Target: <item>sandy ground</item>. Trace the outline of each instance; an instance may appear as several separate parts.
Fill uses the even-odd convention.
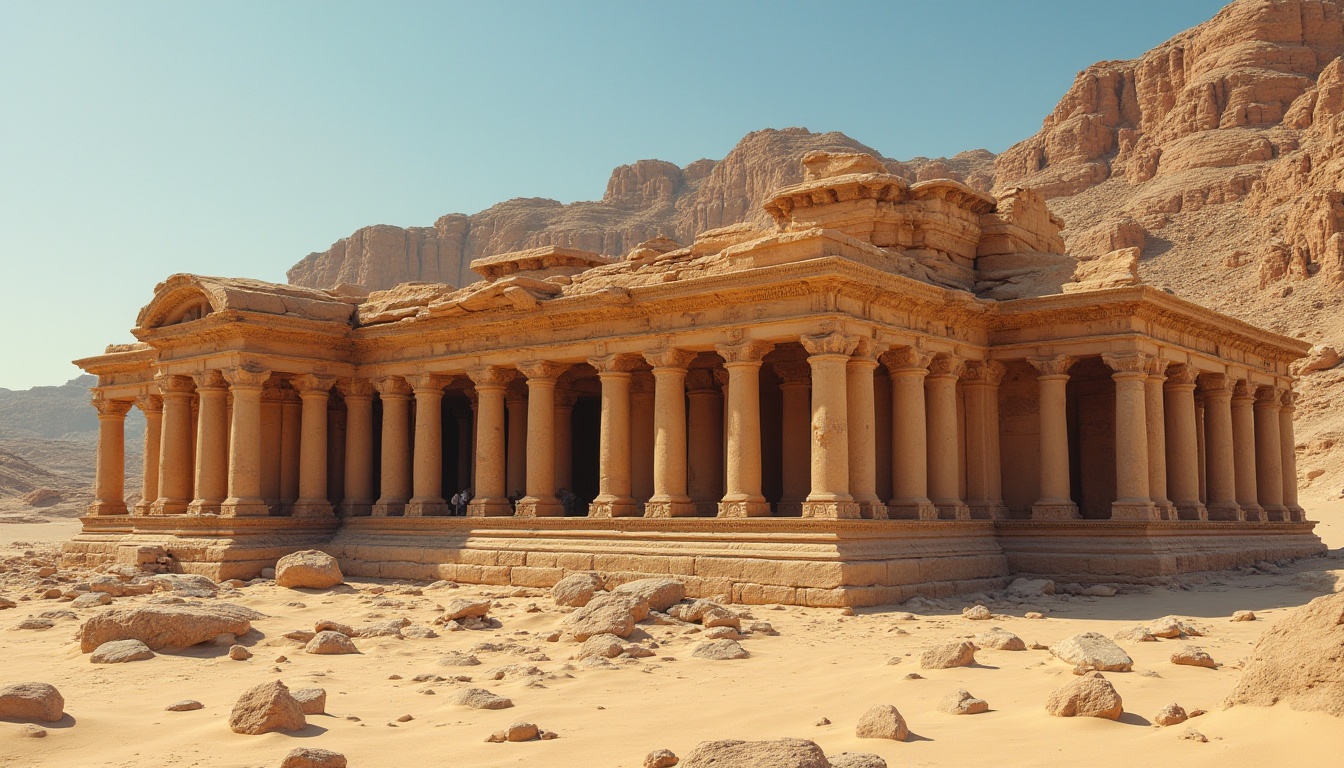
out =
[[[753,635],[742,642],[752,657],[732,662],[691,658],[698,635],[682,627],[644,626],[635,631],[660,645],[654,658],[616,661],[615,669],[596,669],[570,659],[578,644],[543,640],[566,615],[543,591],[469,586],[416,590],[410,585],[363,580],[329,591],[289,590],[268,584],[245,587],[222,598],[266,613],[244,641],[256,655],[248,661],[230,661],[224,648],[201,646],[130,664],[91,665],[72,637],[88,610],[47,630],[12,630],[23,619],[65,604],[33,599],[0,614],[3,681],[41,680],[60,688],[68,715],[42,739],[18,738],[16,724],[0,723],[0,766],[208,766],[218,768],[274,766],[294,746],[318,746],[343,752],[354,767],[415,765],[637,768],[650,750],[667,747],[683,757],[704,739],[813,738],[828,752],[877,752],[893,766],[1129,764],[1339,766],[1344,719],[1278,707],[1221,709],[1254,642],[1273,623],[1319,594],[1298,575],[1344,570],[1344,551],[1292,565],[1281,571],[1188,576],[1180,587],[1136,590],[1108,598],[1043,598],[1034,602],[1050,612],[1042,621],[1022,618],[1030,606],[990,602],[997,618],[974,622],[959,616],[965,599],[914,608],[914,621],[895,617],[910,606],[865,609],[850,617],[834,610],[753,606],[751,616],[774,625],[780,636]],[[920,670],[919,651],[936,640],[969,636],[995,625],[1046,646],[1079,631],[1115,632],[1168,614],[1191,618],[1212,630],[1205,638],[1122,644],[1135,660],[1135,672],[1107,674],[1125,701],[1121,721],[1051,718],[1042,707],[1050,691],[1074,679],[1070,667],[1043,650],[978,652],[976,666],[946,670]],[[476,595],[492,596],[501,629],[445,632],[435,639],[357,639],[359,655],[309,656],[283,634],[326,618],[357,625],[401,616],[428,626],[450,598]],[[295,734],[237,735],[227,727],[228,712],[243,689],[278,678],[296,687],[324,687],[329,715],[310,716],[308,729]],[[877,704],[893,704],[904,714],[914,735],[906,743],[856,739],[853,727],[864,711]],[[480,712],[451,704],[452,694],[470,684],[513,699],[512,709]],[[0,527],[1,541],[57,541],[71,532],[69,521]],[[526,720],[559,734],[554,741],[496,744],[483,741],[492,731]],[[990,713],[954,717],[935,710],[937,700],[961,687],[990,702]],[[1344,547],[1344,503],[1308,502],[1331,547]],[[476,651],[480,666],[447,668],[435,662],[448,651],[467,651],[482,642],[517,643],[516,651]],[[1214,670],[1172,665],[1169,654],[1186,643],[1199,644],[1224,666]],[[1182,725],[1159,729],[1149,720],[1168,702],[1209,712]],[[490,671],[508,664],[535,665],[543,677],[490,680]],[[414,683],[410,678],[423,673],[472,676],[472,683]],[[200,711],[169,713],[163,707],[188,697],[205,703]],[[1207,744],[1179,739],[1188,725],[1206,735]],[[1261,620],[1232,623],[1229,615],[1253,609]],[[136,604],[141,598],[118,598],[116,605]]]

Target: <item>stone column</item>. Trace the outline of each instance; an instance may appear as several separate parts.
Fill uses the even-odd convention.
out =
[[[291,514],[293,504],[300,495],[299,480],[301,456],[302,404],[301,397],[291,388],[282,389],[281,410],[281,445],[280,500],[285,514]]]
[[[372,509],[372,516],[402,516],[412,494],[411,478],[412,474],[409,430],[411,387],[405,379],[395,376],[381,378],[375,382],[382,404],[381,465],[380,497]]]
[[[960,497],[958,421],[956,388],[964,363],[962,359],[948,355],[938,355],[931,361],[929,373],[925,380],[927,445],[928,449],[928,493],[941,519],[970,519],[970,510]]]
[[[135,506],[135,514],[140,515],[148,514],[152,505],[158,497],[159,455],[161,444],[162,411],[163,405],[161,397],[157,395],[144,395],[136,398],[136,406],[140,408],[145,418],[146,424],[143,443],[141,499]]]
[[[928,497],[928,453],[924,380],[933,357],[931,353],[907,346],[888,351],[880,359],[887,366],[891,381],[893,426],[892,431],[892,476],[893,498],[887,505],[889,517],[907,519],[937,519],[937,510]]]
[[[456,481],[457,488],[453,488],[453,493],[473,487],[474,483],[472,476],[473,465],[472,460],[473,449],[472,444],[472,409],[460,407],[454,410],[454,415],[457,426],[457,458]]]
[[[577,392],[567,389],[556,388],[555,395],[555,472],[557,489],[564,488],[572,490],[573,482],[573,441],[572,426],[573,410],[578,398]]]
[[[694,516],[697,511],[687,492],[687,451],[685,385],[688,364],[696,357],[694,352],[672,348],[644,354],[646,360],[652,365],[655,382],[654,493],[645,506],[645,517],[673,517]]]
[[[1254,422],[1258,500],[1269,521],[1282,521],[1290,519],[1283,497],[1283,482],[1284,478],[1280,440],[1280,415],[1283,391],[1274,386],[1265,386],[1257,389],[1254,407]]]
[[[1147,407],[1147,381],[1153,360],[1149,355],[1136,354],[1102,354],[1103,361],[1114,371],[1112,375],[1115,388],[1115,445],[1117,489],[1117,499],[1112,503],[1111,520],[1158,520],[1158,512],[1151,498],[1148,459],[1150,455]]]
[[[887,519],[887,510],[877,493],[874,374],[878,364],[877,358],[886,350],[886,345],[879,345],[871,339],[863,338],[847,363],[847,389],[849,476],[849,492],[858,505],[862,517],[870,519]]]
[[[1206,432],[1204,393],[1197,388],[1195,395],[1195,409],[1196,431],[1198,454],[1198,473],[1201,504],[1207,504],[1208,497],[1207,474],[1208,460],[1206,448]],[[1207,506],[1204,512],[1206,516],[1201,519],[1207,519]]]
[[[631,413],[632,493],[634,499],[641,507],[653,495],[654,443],[654,380],[649,370],[638,370],[632,373],[631,386]]]
[[[699,516],[713,516],[717,514],[718,504],[723,492],[723,432],[722,421],[723,405],[722,396],[715,386],[713,371],[705,367],[689,370],[687,379],[688,421],[688,494],[695,505]]]
[[[598,373],[601,386],[601,404],[599,454],[599,494],[590,506],[589,516],[601,518],[639,516],[639,508],[632,495],[631,429],[631,405],[630,396],[631,372],[641,361],[636,357],[624,355],[608,355],[603,357],[589,359],[589,363]]]
[[[1284,504],[1288,511],[1290,521],[1305,521],[1305,512],[1298,501],[1298,480],[1295,447],[1294,422],[1296,393],[1287,389],[1282,396],[1280,416],[1280,438],[1281,464],[1283,475],[1282,486]]]
[[[837,332],[802,336],[801,341],[808,354],[812,380],[811,435],[810,451],[811,463],[811,489],[803,505],[803,517],[838,519],[860,518],[860,508],[849,491],[849,425],[847,368],[851,354],[860,341],[860,337]]]
[[[966,405],[967,503],[971,511],[971,517],[979,519],[1006,519],[1009,513],[1002,499],[999,440],[998,389],[1005,372],[1004,364],[992,361],[978,361],[968,363],[962,377]]]
[[[1242,511],[1242,518],[1247,521],[1266,521],[1265,509],[1259,504],[1259,493],[1257,485],[1255,418],[1253,410],[1255,397],[1254,386],[1242,379],[1234,386],[1231,403],[1236,499]]]
[[[1070,459],[1067,420],[1067,384],[1073,359],[1063,354],[1054,357],[1028,360],[1039,372],[1037,379],[1038,387],[1040,430],[1040,498],[1032,507],[1032,520],[1066,520],[1079,518],[1078,508],[1071,495]]]
[[[358,379],[341,380],[337,385],[346,406],[346,427],[344,461],[345,486],[339,513],[344,517],[369,516],[374,503],[373,416],[373,395],[375,390],[370,381]]]
[[[88,509],[88,515],[99,516],[126,515],[128,511],[125,501],[124,477],[125,469],[124,420],[134,401],[109,399],[104,397],[102,392],[96,392],[91,402],[98,412],[99,432],[96,460],[94,491],[95,499]]]
[[[718,513],[719,517],[770,517],[770,506],[762,494],[762,471],[759,376],[763,356],[774,348],[772,343],[748,340],[732,344],[716,346],[716,350],[725,361],[724,366],[728,376],[727,401],[724,416],[727,436],[726,455],[725,495],[719,504]]]
[[[447,380],[442,375],[422,374],[407,378],[415,398],[415,421],[412,461],[412,496],[405,508],[405,516],[444,516],[448,514],[448,505],[444,498],[442,476],[443,454],[442,417],[442,400]]]
[[[329,392],[335,381],[334,377],[324,375],[308,374],[294,377],[290,382],[301,400],[298,496],[292,507],[292,515],[298,517],[332,516],[333,511],[327,495],[328,457],[328,408]]]
[[[507,437],[506,489],[508,498],[520,498],[526,491],[526,473],[528,422],[528,410],[526,385],[516,379],[507,391],[505,402],[508,414]]]
[[[1176,510],[1176,518],[1186,520],[1208,520],[1207,511],[1200,500],[1199,467],[1199,444],[1194,395],[1198,371],[1187,364],[1169,368],[1164,387],[1164,400],[1165,442],[1168,495]]]
[[[223,373],[229,383],[232,405],[229,444],[228,497],[221,506],[221,516],[267,516],[269,509],[262,495],[260,452],[262,432],[261,400],[264,386],[270,375],[270,371],[250,366],[227,369]]]
[[[782,485],[778,514],[784,516],[798,516],[802,514],[802,506],[809,490],[810,474],[810,455],[811,367],[804,361],[781,361],[774,364],[774,370],[781,382],[781,442]]]
[[[468,516],[510,516],[513,511],[506,492],[505,417],[505,394],[507,386],[515,377],[515,371],[498,367],[484,367],[470,371],[469,375],[474,383],[477,397],[477,409],[475,422],[476,442],[474,496],[468,506]]]
[[[518,369],[527,377],[528,395],[526,477],[526,495],[517,504],[517,515],[524,517],[563,516],[564,509],[556,496],[555,469],[555,390],[557,378],[570,366],[547,361],[529,361],[518,365]]]
[[[192,375],[199,401],[199,412],[197,420],[195,495],[187,510],[193,514],[219,514],[221,506],[228,495],[228,383],[218,369]]]
[[[1230,404],[1234,382],[1223,374],[1204,374],[1200,379],[1204,402],[1205,439],[1207,498],[1206,506],[1210,520],[1243,520],[1237,501],[1236,468],[1233,452],[1233,422]]]
[[[336,505],[343,501],[345,482],[345,463],[347,416],[347,411],[343,400],[338,400],[328,397],[326,463],[327,484],[325,497],[335,510]]]
[[[1170,499],[1167,460],[1164,385],[1168,362],[1155,356],[1150,362],[1145,381],[1145,396],[1146,430],[1148,447],[1149,493],[1160,520],[1177,520],[1175,507]]]
[[[159,497],[153,504],[151,513],[156,515],[179,514],[185,512],[193,497],[193,465],[191,451],[191,409],[194,384],[189,376],[159,374],[155,376],[164,405],[160,453]]]

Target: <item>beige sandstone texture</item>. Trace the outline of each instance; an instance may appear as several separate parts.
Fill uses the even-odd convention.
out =
[[[1268,706],[1282,702],[1293,709],[1324,712],[1344,718],[1344,593],[1335,593],[1317,598],[1278,623],[1259,638],[1238,687],[1228,696],[1227,704]]]

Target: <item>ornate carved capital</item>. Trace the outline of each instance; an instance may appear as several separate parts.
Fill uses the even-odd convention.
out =
[[[704,368],[695,368],[689,370],[686,381],[686,387],[689,392],[715,392],[715,380],[712,369]]]
[[[610,354],[604,356],[588,358],[587,363],[600,374],[623,373],[629,373],[640,367],[643,362],[637,355],[629,354]]]
[[[1028,358],[1027,362],[1037,369],[1041,376],[1067,376],[1069,371],[1075,360],[1069,355],[1056,355],[1051,357],[1039,358]]]
[[[774,363],[773,367],[776,375],[784,385],[810,384],[811,366],[805,361],[782,361]]]
[[[557,388],[555,393],[554,402],[556,408],[571,408],[576,404],[579,397],[579,393],[571,389]]]
[[[517,377],[517,370],[496,366],[484,366],[468,371],[468,375],[477,388],[492,388],[505,387]]]
[[[1295,408],[1295,403],[1299,394],[1289,388],[1288,390],[1283,391],[1281,401],[1282,407],[1287,410],[1291,410]]]
[[[346,399],[364,397],[370,397],[375,393],[375,389],[370,381],[363,379],[340,379],[335,383],[335,387],[340,394]]]
[[[850,355],[859,344],[861,337],[836,331],[833,332],[802,336],[800,340],[809,355]]]
[[[374,381],[374,385],[381,397],[385,398],[404,397],[411,395],[412,391],[408,382],[403,378],[399,376],[386,376],[378,379]]]
[[[190,376],[180,375],[171,375],[161,371],[154,374],[154,381],[162,395],[188,395],[194,391],[194,382]]]
[[[430,391],[437,390],[441,392],[450,381],[451,377],[440,374],[428,373],[424,373],[405,377],[408,384],[412,387],[413,391]]]
[[[941,376],[960,377],[961,373],[965,366],[965,362],[962,358],[946,354],[938,354],[931,362],[929,366],[930,376]]]
[[[208,370],[203,372],[197,373],[192,375],[197,390],[206,390],[227,389],[228,383],[220,370]]]
[[[1150,358],[1146,371],[1150,378],[1155,377],[1164,379],[1169,368],[1169,364],[1167,360],[1157,356],[1154,356]]]
[[[858,343],[853,351],[852,356],[859,359],[875,361],[890,348],[889,344],[867,337],[860,337]]]
[[[1116,354],[1105,353],[1101,356],[1104,363],[1117,374],[1131,374],[1138,373],[1147,374],[1152,361],[1152,356],[1139,353]]]
[[[162,398],[157,395],[143,395],[136,398],[135,403],[138,408],[144,413],[161,413],[163,407]]]
[[[1272,407],[1277,408],[1282,407],[1282,399],[1283,391],[1277,387],[1265,385],[1258,388],[1255,392],[1256,407]]]
[[[553,382],[570,367],[570,364],[541,360],[519,362],[516,367],[530,382],[541,382],[548,381]]]
[[[894,373],[913,370],[927,370],[934,357],[932,353],[910,346],[902,346],[891,349],[880,356],[880,362],[887,367],[890,372]]]
[[[716,345],[715,350],[724,359],[725,363],[748,363],[752,362],[759,363],[766,354],[773,350],[774,344],[769,342],[757,340],[745,340],[736,343]]]
[[[1233,387],[1232,392],[1233,399],[1237,401],[1252,401],[1255,397],[1255,388],[1248,380],[1238,380]]]
[[[99,413],[100,417],[124,417],[133,405],[135,401],[128,399],[107,399],[101,391],[94,391],[90,402]]]
[[[696,352],[675,348],[666,348],[666,349],[647,351],[643,353],[644,358],[655,368],[685,368],[696,358]]]
[[[1199,376],[1198,381],[1200,387],[1199,391],[1207,397],[1230,396],[1236,382],[1224,374],[1214,373],[1204,373]]]
[[[270,377],[271,371],[255,366],[245,365],[225,370],[221,372],[228,381],[231,389],[240,390],[246,389],[253,390],[260,390]]]
[[[1002,363],[995,361],[973,361],[967,363],[962,378],[968,383],[976,383],[997,386],[1001,383],[1007,369]]]
[[[1184,386],[1190,386],[1196,384],[1199,374],[1198,370],[1187,364],[1181,364],[1168,367],[1166,376],[1167,386],[1171,387]]]
[[[723,391],[726,391],[730,381],[730,376],[728,371],[724,368],[716,368],[712,371],[715,380]]]
[[[314,374],[305,374],[290,378],[290,384],[300,395],[309,394],[324,394],[330,391],[336,381],[334,376]]]

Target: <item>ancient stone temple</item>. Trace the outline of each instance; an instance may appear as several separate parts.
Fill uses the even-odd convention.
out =
[[[676,575],[692,592],[750,603],[873,604],[994,587],[1018,573],[1075,581],[1156,582],[1175,574],[1324,551],[1296,498],[1291,363],[1308,347],[1137,283],[1133,252],[1082,263],[1064,254],[1060,222],[1030,190],[1014,190],[997,200],[948,179],[908,183],[865,154],[805,157],[806,181],[778,191],[767,205],[773,229],[740,225],[703,232],[689,246],[658,238],[617,260],[561,246],[480,258],[472,285],[408,284],[373,294],[177,274],[158,286],[133,329],[138,341],[77,362],[100,379],[93,400],[101,419],[96,500],[65,556],[86,562],[130,558],[145,544],[164,547],[182,570],[218,577],[250,577],[296,548],[323,547],[354,574],[546,587],[573,571]],[[122,420],[133,406],[147,417],[140,502],[125,501]]]

